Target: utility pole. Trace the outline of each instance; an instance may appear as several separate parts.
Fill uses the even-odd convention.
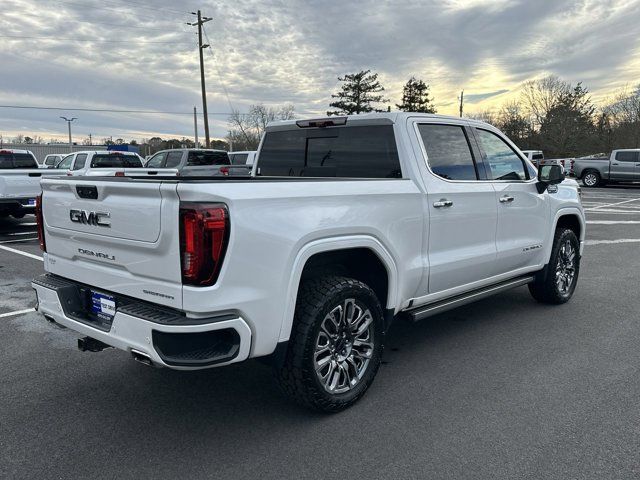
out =
[[[194,112],[194,122],[195,142],[195,148],[199,148],[198,141],[198,132],[197,117],[197,113],[195,105],[193,110]]]
[[[462,117],[463,117],[463,113],[464,95],[464,90],[461,91],[460,99],[459,116]]]
[[[73,150],[72,145],[71,126],[71,122],[78,119],[75,117],[71,117],[73,118],[69,119],[63,116],[59,117],[68,123],[68,137],[70,152]]]
[[[89,133],[89,139],[90,143],[88,144],[93,145],[92,140],[92,135],[93,134]]]
[[[196,12],[190,12],[194,15],[197,15],[197,22],[189,23],[187,24],[189,25],[198,27],[198,34],[199,56],[200,66],[201,84],[203,107],[204,124],[205,134],[205,142],[206,148],[209,148],[210,142],[208,118],[208,114],[206,96],[205,79],[204,66],[203,49],[208,48],[210,45],[202,43],[202,25],[207,22],[213,19],[209,17],[202,17],[200,9]]]

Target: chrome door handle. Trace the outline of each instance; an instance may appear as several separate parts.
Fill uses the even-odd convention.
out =
[[[450,207],[453,206],[453,201],[451,201],[446,199],[442,199],[439,201],[437,201],[433,203],[433,206],[436,208]]]
[[[499,201],[502,203],[509,203],[514,201],[514,197],[507,195],[503,195],[505,196],[500,197]]]

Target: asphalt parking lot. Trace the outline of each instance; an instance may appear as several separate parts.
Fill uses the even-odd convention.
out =
[[[537,305],[523,287],[416,324],[397,322],[389,334],[383,366],[367,396],[350,410],[331,416],[312,414],[289,403],[277,390],[268,367],[255,361],[208,371],[185,373],[145,367],[121,352],[79,353],[73,333],[50,324],[32,310],[36,298],[28,283],[43,270],[32,216],[19,221],[0,218],[0,478],[492,478],[624,479],[640,477],[640,281],[640,187],[585,189],[583,198],[588,220],[588,233],[577,292],[570,303],[557,307]]]

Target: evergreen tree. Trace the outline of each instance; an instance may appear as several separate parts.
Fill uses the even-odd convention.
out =
[[[436,109],[433,104],[433,100],[429,95],[429,85],[425,84],[422,80],[418,80],[414,77],[411,77],[404,86],[402,100],[401,104],[396,104],[396,106],[399,110],[407,112],[432,113],[436,113]]]
[[[343,82],[341,89],[338,93],[332,94],[331,98],[337,99],[328,105],[337,110],[327,111],[327,115],[344,115],[366,113],[374,111],[382,111],[374,107],[376,103],[386,103],[387,101],[381,93],[384,89],[378,80],[378,73],[371,73],[371,70],[365,70],[357,73],[344,75],[344,77],[338,77],[339,81]]]

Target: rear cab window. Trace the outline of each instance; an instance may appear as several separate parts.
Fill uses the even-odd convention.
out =
[[[0,152],[0,169],[25,169],[38,168],[38,164],[34,156],[28,153],[14,153],[10,151]]]
[[[136,155],[125,155],[114,153],[100,153],[93,156],[90,166],[92,168],[142,168],[142,162]]]
[[[374,125],[370,126],[355,126],[320,128],[303,128],[266,132],[260,154],[258,174],[262,176],[327,177],[362,178],[401,178],[402,174],[392,125]]]
[[[189,151],[187,162],[187,166],[203,166],[226,165],[231,165],[227,152],[207,151]]]

